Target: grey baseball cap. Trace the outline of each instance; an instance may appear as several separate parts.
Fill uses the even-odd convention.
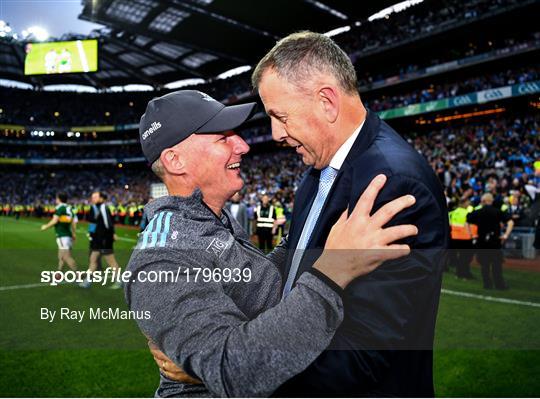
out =
[[[148,104],[145,112],[141,118],[139,127],[140,139],[142,150],[147,160],[152,163],[160,157],[161,152],[165,149],[173,146],[184,140],[192,134],[217,133],[227,131],[238,127],[252,116],[255,110],[256,103],[252,103],[230,106],[226,106],[204,93],[194,90],[179,90],[151,100]]]

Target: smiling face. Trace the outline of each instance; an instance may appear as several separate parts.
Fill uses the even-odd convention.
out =
[[[184,163],[186,180],[194,187],[200,188],[206,201],[219,202],[225,203],[227,199],[242,188],[244,183],[240,174],[240,164],[242,156],[249,151],[249,146],[241,137],[231,132],[226,133],[206,134],[194,134],[178,145],[181,152]]]
[[[272,69],[268,69],[262,76],[258,89],[266,111],[271,120],[272,136],[275,141],[284,142],[295,148],[297,153],[301,155],[304,163],[320,169],[328,165],[333,154],[333,138],[329,131],[329,126],[315,88],[311,93],[308,89],[300,89],[280,76]]]

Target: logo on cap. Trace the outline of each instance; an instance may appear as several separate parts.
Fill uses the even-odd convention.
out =
[[[211,97],[207,94],[199,91],[198,93],[201,95],[203,100],[206,101],[210,102],[213,101],[217,101]]]
[[[152,122],[151,127],[145,131],[144,131],[142,135],[142,139],[145,140],[153,133],[158,130],[162,126],[160,122]]]

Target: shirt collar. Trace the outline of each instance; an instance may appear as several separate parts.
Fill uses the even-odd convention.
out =
[[[365,121],[365,118],[351,135],[341,146],[335,154],[331,160],[329,166],[337,170],[340,170],[346,158],[349,153],[361,130]]]

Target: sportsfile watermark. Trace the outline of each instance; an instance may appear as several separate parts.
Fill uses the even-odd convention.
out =
[[[130,271],[122,271],[122,268],[113,269],[109,268],[92,272],[88,270],[66,271],[42,271],[40,281],[51,286],[55,286],[66,283],[80,283],[91,282],[95,284],[105,285],[117,283],[124,284],[132,282],[151,283],[176,283],[180,281],[191,283],[195,283],[199,282],[208,283],[212,282],[219,283],[238,283],[242,282],[247,283],[251,281],[252,277],[252,271],[248,268],[197,268],[179,267],[174,271],[170,270],[148,271],[142,270],[135,274]]]
[[[201,250],[186,251],[164,263],[136,269],[126,268],[133,250],[116,251],[115,255],[122,269],[107,269],[105,257],[88,286],[77,284],[87,280],[88,250],[73,250],[79,272],[64,269],[62,273],[55,271],[56,250],[0,250],[0,297],[4,322],[0,322],[0,350],[85,349],[146,349],[146,342],[137,325],[154,326],[156,322],[180,329],[196,329],[192,316],[214,323],[224,304],[234,304],[241,311],[237,326],[234,322],[230,327],[242,331],[244,324],[256,326],[262,320],[257,315],[271,315],[281,308],[290,309],[267,326],[269,330],[298,329],[298,319],[314,322],[328,315],[327,311],[312,313],[306,311],[301,318],[294,317],[293,312],[307,300],[314,307],[322,298],[323,308],[327,310],[327,299],[335,298],[335,291],[314,276],[309,276],[311,285],[306,285],[306,279],[299,279],[289,295],[283,298],[279,284],[272,285],[279,277],[272,264],[261,268],[257,263],[265,260],[259,254],[249,263],[242,260],[230,260],[226,251],[216,255],[213,262],[201,264]],[[469,250],[454,251],[413,250],[407,258],[389,261],[372,272],[353,281],[345,291],[344,319],[340,329],[347,334],[347,340],[332,343],[331,349],[340,350],[424,350],[540,350],[540,339],[531,333],[537,327],[540,314],[540,280],[537,267],[538,261],[507,251],[503,252],[502,285],[496,269],[490,272],[492,289],[485,289],[481,261],[502,259],[500,251]],[[320,251],[306,251],[303,258],[309,264],[313,264]],[[342,251],[335,251],[336,268],[351,254]],[[354,317],[361,314],[377,317],[378,324],[364,322],[366,317]],[[268,350],[285,350],[277,341],[268,344]],[[194,302],[207,301],[195,313],[190,307]],[[358,258],[365,259],[377,255],[365,250]],[[401,334],[386,334],[390,327],[400,329]],[[308,351],[310,345],[298,346],[298,351]],[[205,350],[206,340],[194,342]],[[395,324],[396,317],[407,323]],[[118,285],[126,287],[128,295],[121,289]],[[307,295],[317,288],[317,295]]]

